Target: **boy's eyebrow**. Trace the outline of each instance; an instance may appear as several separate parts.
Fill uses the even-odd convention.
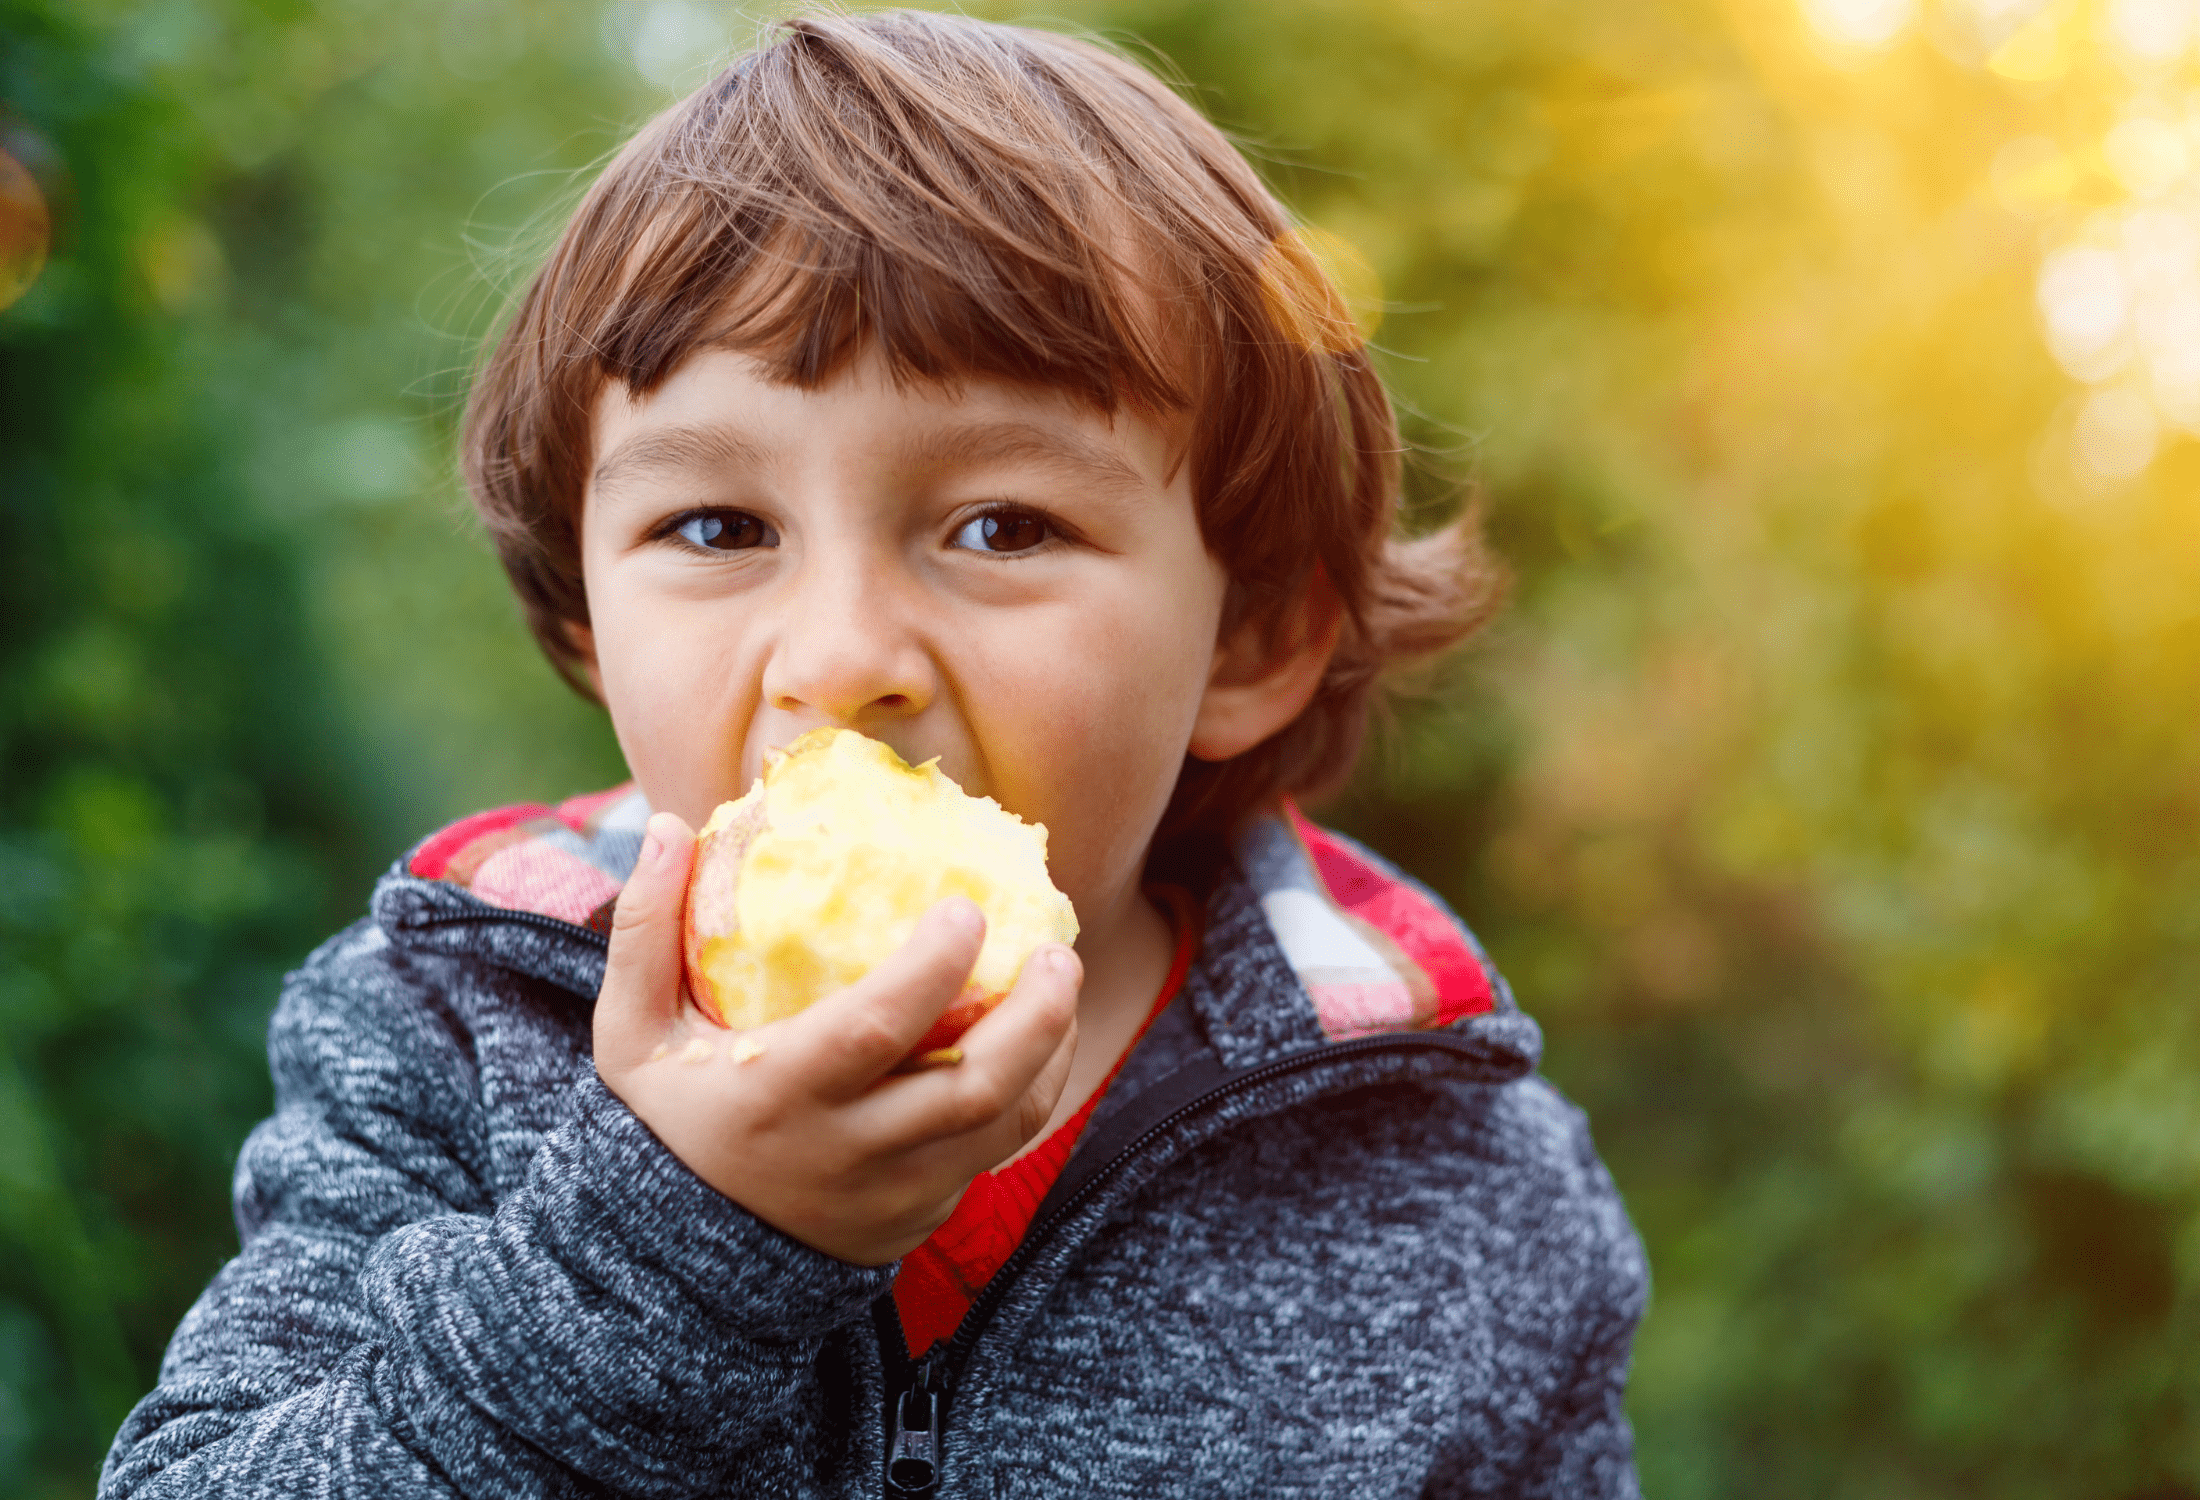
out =
[[[1109,446],[1078,433],[1016,420],[942,425],[899,446],[897,457],[910,468],[962,469],[1006,462],[1032,463],[1108,489],[1140,490],[1147,481],[1129,461]],[[593,472],[590,487],[599,494],[632,480],[652,474],[731,468],[755,470],[771,467],[771,453],[729,426],[698,424],[651,429],[620,442]]]
[[[900,457],[912,467],[955,469],[1004,462],[1030,463],[1113,489],[1141,490],[1148,482],[1126,458],[1107,445],[1080,434],[1033,423],[1006,421],[940,426],[902,445]]]
[[[732,467],[754,470],[771,466],[769,452],[726,425],[702,424],[658,428],[632,436],[615,447],[596,468],[591,476],[590,487],[599,493],[634,478],[654,473],[703,470]]]

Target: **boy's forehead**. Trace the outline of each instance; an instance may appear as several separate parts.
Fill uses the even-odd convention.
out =
[[[598,496],[645,484],[653,477],[709,471],[782,472],[812,457],[820,444],[904,474],[1009,467],[1040,471],[1106,491],[1173,485],[1189,448],[1191,423],[1183,413],[1148,415],[1125,405],[1104,411],[1078,390],[980,375],[914,377],[893,369],[880,351],[871,346],[831,378],[808,387],[784,378],[774,364],[722,344],[696,352],[653,391],[638,394],[616,379],[606,381],[595,408],[589,491]]]

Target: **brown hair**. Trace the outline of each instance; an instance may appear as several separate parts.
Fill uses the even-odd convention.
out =
[[[1225,137],[1148,72],[1096,44],[944,14],[810,12],[646,127],[594,182],[481,369],[465,416],[465,477],[540,644],[564,676],[585,693],[566,625],[589,621],[577,545],[595,401],[609,379],[646,395],[702,346],[741,348],[788,382],[815,388],[871,343],[900,379],[994,377],[1066,389],[1101,407],[1189,415],[1191,478],[1205,540],[1231,579],[1223,628],[1269,628],[1324,573],[1343,608],[1341,639],[1311,704],[1286,729],[1227,763],[1186,762],[1161,835],[1222,830],[1275,797],[1333,789],[1352,768],[1381,670],[1460,641],[1495,608],[1500,583],[1469,516],[1418,540],[1399,535],[1400,445],[1392,410],[1345,303],[1284,210]]]

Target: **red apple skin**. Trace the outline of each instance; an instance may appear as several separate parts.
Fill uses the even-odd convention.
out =
[[[992,995],[967,988],[931,1025],[910,1052],[912,1058],[950,1047],[974,1024],[1004,999],[1005,995]]]
[[[734,815],[721,825],[716,813],[698,837],[683,905],[682,923],[684,976],[690,1001],[715,1025],[727,1026],[725,1011],[701,964],[706,943],[738,931],[737,886],[744,854],[763,824],[762,798],[756,796],[746,807],[736,803]]]

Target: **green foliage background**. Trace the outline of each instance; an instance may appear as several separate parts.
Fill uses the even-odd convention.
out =
[[[2113,119],[2117,92],[2080,62],[2059,87],[1998,79],[1967,55],[1944,6],[1882,56],[1835,55],[1775,1],[1064,0],[1047,14],[1159,48],[1310,219],[1358,245],[1386,287],[1388,369],[1438,470],[1474,475],[1519,581],[1513,610],[1481,647],[1409,700],[1334,815],[1432,880],[1477,924],[1550,1036],[1549,1072],[1586,1105],[1651,1251],[1657,1285],[1630,1396],[1651,1495],[2162,1496],[2200,1493],[2200,667],[2200,445],[2183,438],[2129,483],[2070,478],[2071,385],[2044,350],[2032,295],[2044,234],[2115,191],[2096,175],[2032,212],[1989,190],[1996,152],[2018,135],[2089,142]],[[703,5],[488,0],[0,0],[0,128],[55,199],[56,256],[0,329],[0,1493],[79,1496],[189,1300],[235,1244],[225,1196],[236,1144],[269,1102],[260,1035],[282,971],[354,914],[378,868],[435,823],[479,806],[603,786],[622,774],[607,728],[536,659],[449,473],[453,417],[471,347],[577,178],[749,24]]]

